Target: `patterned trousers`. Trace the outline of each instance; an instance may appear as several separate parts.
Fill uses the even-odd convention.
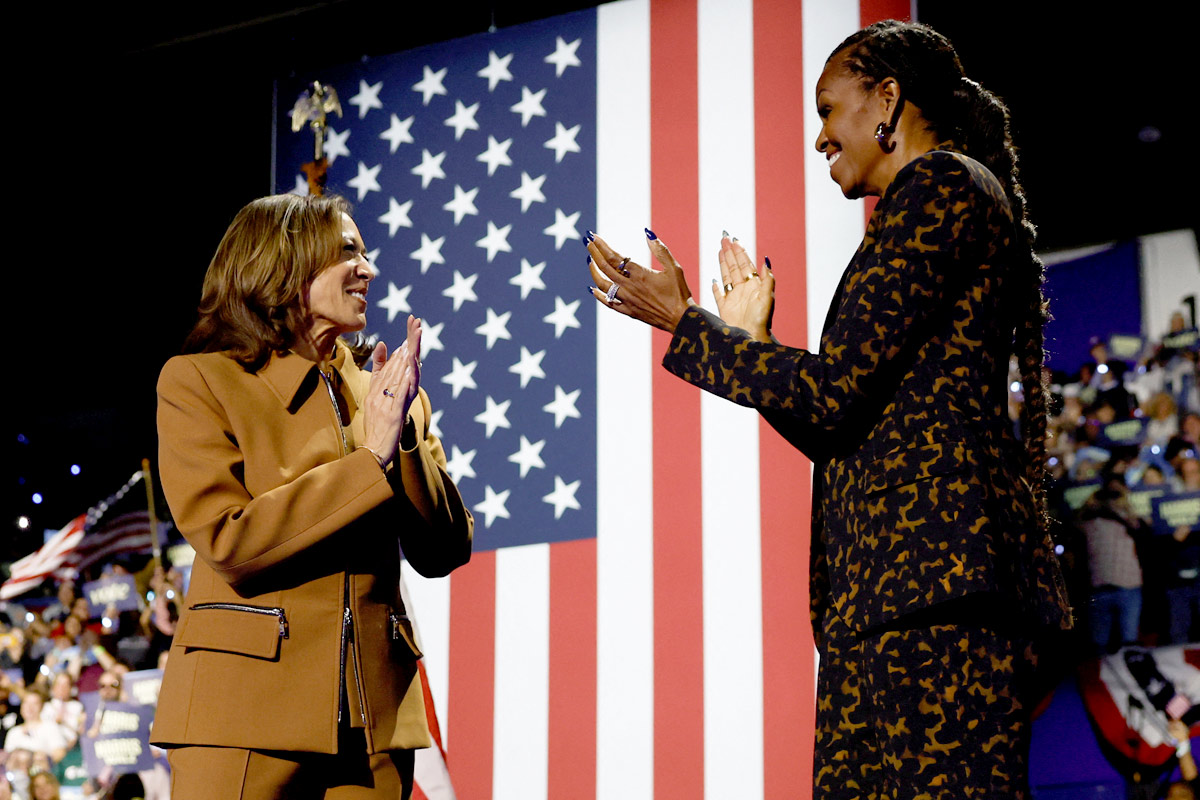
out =
[[[976,622],[972,604],[959,604],[949,615],[925,612],[878,632],[857,635],[832,613],[827,615],[820,655],[813,797],[823,800],[937,800],[999,798],[1018,800],[1029,797],[1027,770],[1030,725],[1025,695],[1036,661],[1032,646],[1002,630],[1005,626]]]

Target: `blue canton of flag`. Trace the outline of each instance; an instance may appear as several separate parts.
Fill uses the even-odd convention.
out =
[[[423,319],[422,385],[432,400],[434,433],[443,440],[451,474],[476,518],[476,549],[596,537],[595,303],[583,292],[588,280],[581,237],[596,215],[595,130],[595,13],[583,12],[331,69],[326,73],[279,82],[276,148],[277,191],[307,192],[299,166],[312,158],[312,133],[292,134],[288,117],[291,104],[313,77],[336,88],[345,117],[330,117],[325,146],[329,167],[327,191],[347,196],[378,276],[371,286],[367,331],[379,334],[392,347],[401,344],[409,312]]]

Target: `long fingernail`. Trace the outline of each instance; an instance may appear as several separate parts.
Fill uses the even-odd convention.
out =
[[[592,262],[592,258],[589,251],[587,258],[587,264],[590,266]]]
[[[593,289],[590,285],[587,289],[588,295],[594,298],[595,296]]]
[[[594,231],[588,230],[585,234],[585,238],[588,243],[592,242],[596,235]]]
[[[769,257],[764,257],[764,261],[767,268],[769,271],[771,268],[771,263]]]
[[[646,237],[650,240],[656,240],[658,238],[652,230],[648,228],[644,228]]]
[[[730,236],[729,232],[727,230],[723,230],[722,233],[722,238],[729,238]]]
[[[734,243],[736,243],[740,240],[736,237],[733,237],[731,241]]]

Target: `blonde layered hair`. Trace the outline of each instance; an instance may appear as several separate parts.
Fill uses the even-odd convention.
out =
[[[309,322],[305,293],[318,273],[338,259],[342,245],[342,215],[350,212],[348,201],[336,196],[301,196],[286,194],[255,199],[240,210],[225,233],[206,271],[198,311],[199,319],[184,343],[183,353],[226,352],[252,373],[262,367],[272,354],[289,351]]]

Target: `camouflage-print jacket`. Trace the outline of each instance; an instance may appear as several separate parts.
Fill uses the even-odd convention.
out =
[[[758,411],[815,464],[810,594],[815,627],[830,604],[853,629],[865,630],[943,601],[981,592],[999,593],[1034,621],[1069,628],[1070,618],[1061,576],[1047,535],[1039,528],[1007,413],[1007,373],[1019,303],[1009,274],[1020,261],[1010,206],[998,181],[982,164],[962,155],[937,149],[914,160],[899,172],[873,213],[861,246],[843,276],[816,353],[757,340],[694,306],[677,327],[663,366],[691,384]]]

